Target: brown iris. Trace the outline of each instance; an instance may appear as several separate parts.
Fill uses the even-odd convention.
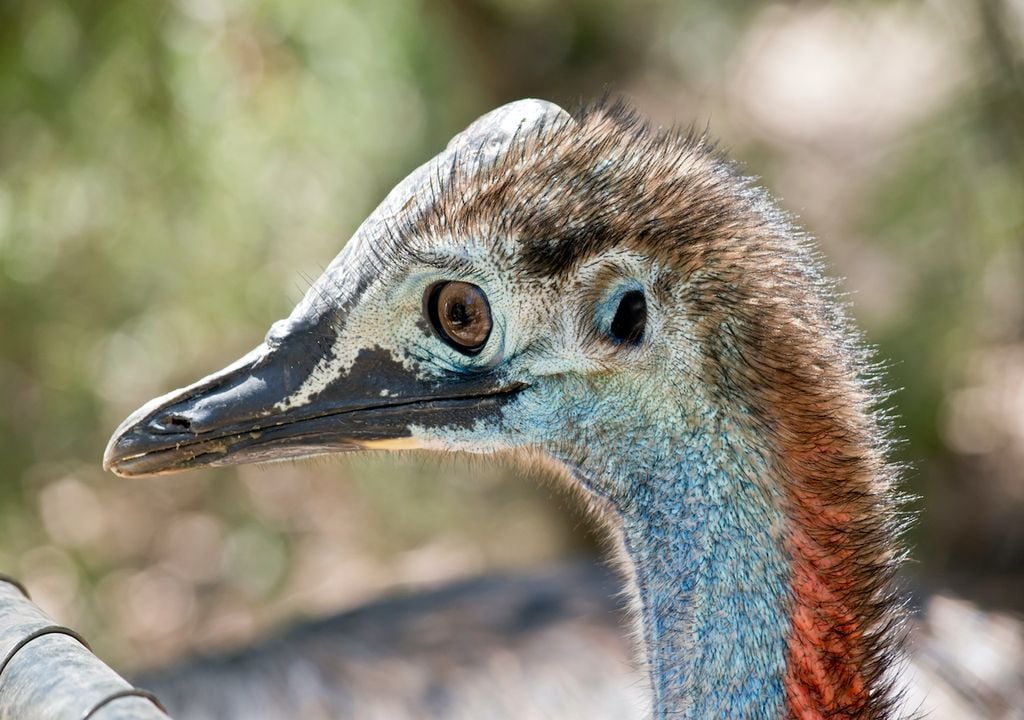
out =
[[[427,309],[429,318],[435,330],[442,339],[455,349],[467,355],[475,355],[481,350],[488,338],[492,328],[492,321],[488,301],[483,291],[478,286],[465,282],[452,281],[435,284],[427,291]]]

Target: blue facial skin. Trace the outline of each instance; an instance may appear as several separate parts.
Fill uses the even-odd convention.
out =
[[[516,256],[514,239],[430,238],[416,255],[453,256],[452,271],[411,262],[369,282],[365,294],[356,301],[338,342],[351,346],[379,345],[424,378],[487,376],[498,386],[522,383],[527,387],[495,413],[470,424],[410,426],[411,446],[482,453],[510,450],[537,451],[558,462],[612,519],[634,571],[640,620],[650,666],[655,717],[780,717],[783,713],[789,620],[788,569],[779,488],[771,480],[769,453],[743,424],[743,410],[712,396],[701,373],[699,340],[687,321],[684,283],[645,258],[618,251],[594,258],[564,278],[529,281],[508,261]],[[422,297],[434,283],[457,280],[477,284],[487,297],[494,325],[481,353],[466,357],[423,326]],[[620,299],[630,291],[644,292],[649,316],[641,340],[632,344],[618,341],[608,332]]]
[[[779,717],[783,714],[788,625],[787,591],[788,566],[779,540],[783,519],[765,481],[768,465],[765,455],[741,440],[746,435],[725,410],[715,408],[696,384],[660,383],[643,373],[603,372],[587,375],[569,373],[530,378],[531,387],[503,409],[499,423],[438,432],[450,444],[464,448],[526,447],[540,450],[567,467],[577,482],[616,518],[626,552],[634,568],[640,618],[649,658],[655,718],[667,717],[667,708],[685,707],[685,718],[734,717]]]
[[[761,460],[734,447],[728,424],[713,408],[697,405],[687,409],[680,399],[656,393],[602,393],[565,381],[558,396],[543,403],[561,409],[562,431],[572,438],[547,449],[555,457],[577,470],[592,492],[608,500],[621,517],[625,547],[635,566],[640,606],[655,687],[655,708],[683,700],[687,717],[741,716],[758,707],[766,717],[779,717],[784,699],[782,680],[785,668],[787,624],[786,590],[789,571],[776,537],[782,517],[769,503],[765,490],[752,480],[764,466]]]

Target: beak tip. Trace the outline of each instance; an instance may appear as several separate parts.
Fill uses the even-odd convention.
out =
[[[152,451],[168,449],[173,443],[168,444],[164,429],[154,419],[162,404],[147,403],[129,416],[113,433],[104,450],[102,461],[103,469],[121,477],[129,478],[157,474],[166,470],[159,464],[160,454]]]
[[[125,455],[121,446],[126,429],[123,424],[117,428],[108,441],[104,450],[102,460],[102,466],[104,470],[118,474],[118,465]]]
[[[150,401],[134,411],[116,428],[106,446],[103,454],[102,465],[103,469],[121,477],[136,477],[161,473],[161,469],[152,462],[153,458],[146,454],[155,449],[166,449],[168,436],[181,434],[176,432],[177,428],[170,428],[161,419],[167,416],[167,409],[173,406],[187,389],[173,391]]]
[[[102,462],[103,469],[121,477],[130,477],[135,475],[129,471],[125,463],[132,455],[129,442],[124,442],[131,432],[119,428],[110,439],[104,451]]]

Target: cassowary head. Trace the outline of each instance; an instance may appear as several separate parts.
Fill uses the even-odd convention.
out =
[[[768,419],[760,407],[769,369],[745,364],[774,338],[822,325],[806,254],[771,204],[700,138],[650,130],[621,105],[601,105],[574,118],[550,103],[526,99],[491,112],[454,139],[445,151],[404,180],[368,218],[288,319],[275,323],[262,345],[223,371],[147,404],[122,424],[107,450],[106,464],[121,475],[137,475],[367,448],[429,448],[485,452],[522,447],[539,448],[582,465],[598,444],[615,444],[624,452],[666,424],[718,430],[725,421],[748,433]],[[602,495],[625,496],[625,488],[603,487]]]

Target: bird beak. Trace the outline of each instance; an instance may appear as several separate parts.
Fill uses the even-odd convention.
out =
[[[379,348],[359,348],[349,369],[320,387],[315,370],[336,355],[339,349],[325,342],[321,326],[284,321],[286,329],[223,370],[151,402],[136,411],[116,431],[105,452],[104,467],[121,476],[165,474],[203,466],[231,465],[370,448],[409,448],[425,446],[415,435],[417,428],[460,429],[497,419],[503,406],[525,387],[517,383],[503,383],[490,373],[474,377],[433,378],[421,376]]]

